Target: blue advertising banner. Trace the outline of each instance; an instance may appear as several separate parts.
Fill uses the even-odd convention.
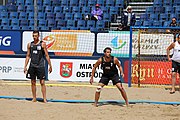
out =
[[[0,31],[0,50],[15,51],[20,51],[21,49],[21,33],[18,31]]]

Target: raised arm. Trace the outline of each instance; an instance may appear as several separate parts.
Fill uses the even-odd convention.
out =
[[[46,59],[47,59],[49,66],[49,73],[53,72],[52,71],[52,67],[49,55],[47,49],[46,45],[43,41],[42,46],[43,50],[44,49]]]
[[[24,66],[24,73],[27,74],[27,66],[29,62],[30,56],[30,43],[28,43],[27,46],[27,52]]]
[[[90,80],[90,84],[92,84],[94,80],[93,79],[95,72],[97,67],[101,64],[102,60],[100,57],[95,64],[92,70],[92,74]]]
[[[174,48],[175,44],[176,43],[171,43],[166,50],[167,50],[167,53],[168,61],[171,61],[170,54],[170,50]]]

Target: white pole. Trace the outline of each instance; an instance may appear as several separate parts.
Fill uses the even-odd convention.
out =
[[[37,5],[37,0],[34,0],[34,30],[38,30],[37,25],[37,12],[38,14]]]

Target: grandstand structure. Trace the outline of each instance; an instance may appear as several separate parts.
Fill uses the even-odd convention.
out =
[[[162,26],[168,26],[172,17],[176,17],[178,22],[180,19],[180,0],[155,0],[154,2],[150,0],[148,2],[143,0],[132,0],[128,2],[125,0],[37,0],[37,25],[39,30],[50,30],[54,29],[63,30],[90,30],[95,28],[99,30],[109,30],[110,27],[112,27],[113,23],[121,23],[121,14],[125,9],[127,5],[131,5],[136,15],[136,22],[135,26],[153,26],[157,27]],[[0,6],[0,28],[10,30],[34,30],[34,0],[7,0],[6,4]],[[94,7],[96,3],[100,4],[101,8],[103,11],[103,20],[97,22],[90,20],[84,20],[84,17],[91,14],[91,11]]]

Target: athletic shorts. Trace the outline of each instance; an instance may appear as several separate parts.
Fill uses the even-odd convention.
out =
[[[172,60],[172,72],[176,72],[180,73],[180,63],[177,62]]]
[[[33,80],[36,80],[36,78],[41,80],[44,79],[45,79],[45,68],[43,67],[38,68],[34,67],[29,67],[28,72],[26,75],[26,78]]]
[[[115,74],[115,75],[111,77],[107,76],[105,76],[103,75],[100,80],[99,83],[103,83],[104,85],[108,85],[109,81],[112,80],[113,85],[116,85],[117,83],[121,83],[119,75]]]

